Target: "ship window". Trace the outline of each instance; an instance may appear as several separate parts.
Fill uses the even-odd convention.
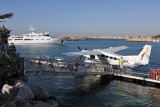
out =
[[[114,57],[113,59],[116,60],[118,59]]]
[[[11,37],[14,38],[22,38],[24,37],[20,37],[16,36],[18,37]]]
[[[110,56],[110,59],[112,59],[114,58]]]
[[[22,39],[14,39],[17,40],[24,40]]]
[[[40,39],[35,39],[38,40]]]
[[[49,40],[51,39],[46,39]]]
[[[31,37],[37,36],[35,35],[31,35]]]
[[[23,39],[26,40],[34,40],[32,39]]]
[[[40,39],[43,40],[45,39]]]

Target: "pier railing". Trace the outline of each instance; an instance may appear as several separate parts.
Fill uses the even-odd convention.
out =
[[[47,59],[27,58],[24,58],[24,74],[31,74],[35,75],[46,74],[62,75],[62,74],[67,75],[108,75],[121,76],[132,77],[130,76],[137,78],[146,79],[150,79],[160,81],[160,74],[159,69],[149,69],[144,73],[140,73],[133,71],[131,70],[133,69],[121,69],[117,68],[117,69],[112,68],[112,66],[108,64],[100,63],[89,63],[78,61],[80,62],[72,61],[59,60]]]
[[[32,74],[30,73],[37,75],[41,74],[52,73],[56,75],[60,74],[64,74],[81,75],[103,75],[108,73],[112,73],[112,70],[111,65],[99,63],[89,63],[78,61],[80,62],[72,61],[59,60],[47,59],[43,59],[29,58],[25,58],[24,61],[24,74]]]

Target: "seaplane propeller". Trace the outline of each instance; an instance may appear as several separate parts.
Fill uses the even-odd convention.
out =
[[[81,49],[78,45],[78,49],[81,51],[86,50],[88,49],[86,48]],[[81,59],[83,55],[80,55],[80,61]]]
[[[78,48],[81,52],[83,50],[78,46]]]

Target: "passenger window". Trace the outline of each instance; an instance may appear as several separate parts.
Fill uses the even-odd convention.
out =
[[[101,55],[101,57],[105,57],[105,55]]]
[[[90,55],[91,60],[92,59],[95,59],[95,55]]]
[[[106,58],[109,58],[109,56],[106,56]]]
[[[118,59],[114,57],[113,59],[116,60]]]
[[[110,56],[110,59],[112,59],[114,58]]]

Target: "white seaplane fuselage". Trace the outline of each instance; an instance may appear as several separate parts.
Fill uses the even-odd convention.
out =
[[[83,50],[79,52],[77,52],[63,53],[69,56],[80,55],[82,55],[87,58],[85,60],[84,62],[93,63],[107,63],[111,65],[118,65],[120,64],[120,60],[122,56],[123,58],[123,65],[126,66],[133,67],[141,65],[147,65],[149,63],[149,59],[151,51],[151,45],[145,45],[142,50],[138,55],[124,56],[113,53],[127,48],[129,47],[124,46],[108,48],[109,49],[94,49],[93,51]]]

